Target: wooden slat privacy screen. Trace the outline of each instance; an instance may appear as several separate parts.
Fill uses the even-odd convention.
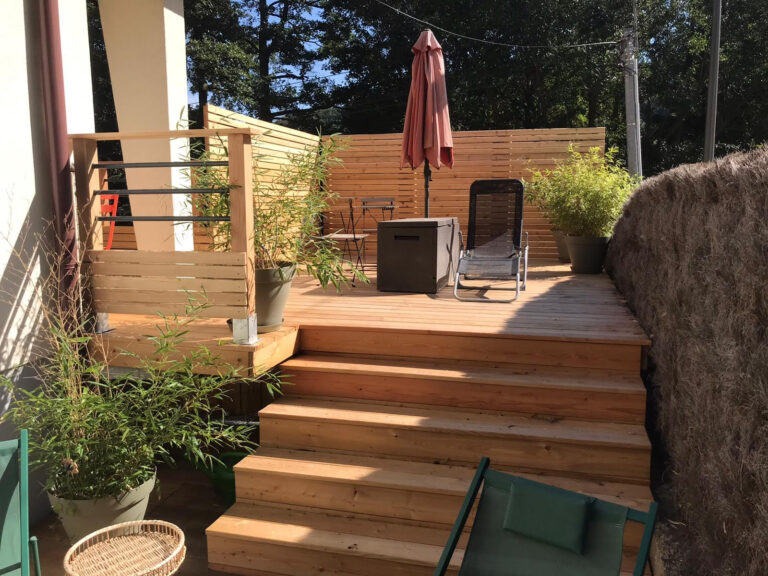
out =
[[[572,142],[577,150],[584,151],[592,147],[605,148],[605,128],[471,131],[453,133],[455,160],[454,168],[432,169],[433,179],[430,188],[430,216],[437,217],[457,216],[465,233],[468,219],[469,187],[474,180],[491,178],[522,178],[529,176],[531,167],[543,169],[552,168],[558,160],[567,159],[569,146]],[[422,217],[424,192],[423,169],[400,169],[401,134],[352,135],[344,137],[346,148],[339,152],[344,164],[332,169],[328,187],[339,196],[333,209],[326,219],[326,233],[341,229],[341,214],[347,216],[348,199],[352,198],[360,217],[361,198],[394,197],[396,206],[394,218]],[[525,204],[524,230],[529,233],[532,258],[556,258],[556,249],[548,221],[535,206]],[[367,239],[368,260],[375,261],[376,244],[374,234]],[[375,228],[375,224],[366,219],[357,228]]]
[[[543,169],[552,168],[557,161],[568,159],[568,147],[572,142],[578,151],[584,151],[594,146],[605,150],[605,127],[592,128],[476,131],[454,132],[455,165],[453,169],[434,169],[430,192],[431,217],[458,216],[464,233],[467,227],[469,188],[474,180],[487,178],[524,178],[529,175],[531,167]],[[326,218],[326,232],[336,231],[342,228],[340,214],[347,216],[348,201],[351,197],[360,217],[361,199],[390,197],[395,199],[394,218],[423,217],[423,170],[399,169],[401,133],[389,134],[351,135],[341,137],[347,146],[338,153],[343,163],[332,168],[328,185],[339,196]],[[263,133],[253,140],[257,178],[268,183],[290,163],[290,156],[313,149],[319,144],[318,136],[258,120],[208,104],[205,108],[205,127],[212,129],[248,127],[259,129]],[[525,204],[524,231],[529,232],[532,258],[556,258],[556,250],[549,223],[536,206]],[[135,249],[135,237],[131,226],[117,226],[113,248]],[[206,250],[209,241],[196,223],[195,250]],[[375,261],[376,240],[373,233],[367,240],[368,262]],[[208,149],[215,154],[218,150],[223,155],[220,140],[208,139]],[[367,217],[358,224],[358,228],[375,229],[375,223]]]
[[[288,191],[283,184],[286,173],[291,171],[291,162],[293,157],[316,152],[320,142],[319,136],[253,118],[209,104],[204,107],[204,128],[213,129],[236,128],[252,128],[258,130],[260,134],[252,138],[254,171],[257,182],[256,186],[270,186],[275,193],[281,191],[286,194],[303,194],[303,190],[294,186]],[[222,140],[210,137],[206,142],[206,147],[212,156],[226,156],[225,151],[222,147]],[[209,243],[207,238],[199,225],[196,229],[195,240],[199,250]]]
[[[254,170],[260,182],[265,183],[274,182],[290,163],[291,156],[317,150],[320,140],[318,134],[311,134],[256,119],[209,104],[204,107],[204,128],[217,130],[231,128],[255,128],[261,133],[252,138],[254,157]],[[133,226],[116,226],[113,244],[114,249],[136,249],[136,242]],[[226,158],[225,147],[227,143],[225,138],[206,138],[206,147],[213,156]],[[210,241],[199,224],[195,224],[195,250],[208,250]],[[293,189],[293,193],[302,192]],[[109,228],[105,227],[105,235]]]
[[[245,253],[199,252],[152,252],[114,249],[109,251],[95,250],[88,252],[86,260],[91,276],[92,298],[96,312],[113,313],[184,315],[190,301],[197,305],[207,305],[197,314],[204,317],[223,318],[246,318],[248,313]]]

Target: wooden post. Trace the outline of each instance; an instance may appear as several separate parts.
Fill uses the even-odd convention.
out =
[[[231,134],[228,138],[229,164],[231,252],[244,252],[246,256],[246,281],[248,310],[247,319],[233,319],[233,338],[237,344],[251,344],[257,341],[257,323],[255,307],[255,248],[253,244],[253,228],[254,224],[252,151],[250,134]]]
[[[713,161],[715,156],[716,130],[717,104],[719,73],[720,45],[722,14],[722,0],[713,0],[712,25],[712,31],[710,43],[709,81],[706,117],[705,136],[704,161],[709,162]]]
[[[637,52],[637,38],[634,30],[630,28],[624,31],[622,57],[625,85],[625,103],[627,147],[627,166],[630,174],[642,175],[641,134],[641,123],[639,103],[638,69]]]
[[[102,189],[99,171],[93,167],[98,161],[97,142],[93,140],[74,138],[73,142],[74,162],[75,169],[76,203],[78,227],[78,262],[83,262],[87,253],[92,250],[103,250],[103,231],[102,224],[98,219],[101,214],[101,197],[92,192]],[[97,313],[92,310],[90,299],[88,295],[89,291],[81,288],[81,294],[83,309],[85,314],[92,317],[92,324],[96,333],[109,331],[109,316],[105,313]]]

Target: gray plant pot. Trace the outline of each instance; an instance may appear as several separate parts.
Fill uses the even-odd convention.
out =
[[[283,323],[283,313],[288,297],[292,280],[296,273],[296,265],[292,263],[283,265],[278,268],[262,269],[255,270],[256,307],[258,333],[268,333],[279,329]]]
[[[552,229],[552,233],[554,237],[556,244],[558,255],[558,261],[565,263],[569,263],[571,260],[568,252],[568,248],[565,240],[565,236],[561,230],[557,229]]]
[[[571,268],[573,272],[583,274],[598,274],[602,272],[603,266],[608,248],[609,237],[566,236],[565,238],[572,264]]]
[[[156,477],[154,477],[118,498],[113,497],[87,500],[74,500],[59,498],[53,494],[48,495],[52,507],[61,521],[65,531],[73,544],[88,534],[105,527],[124,522],[143,520],[146,512],[149,497],[155,485]]]

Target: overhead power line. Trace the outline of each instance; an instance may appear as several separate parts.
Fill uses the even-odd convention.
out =
[[[614,46],[619,44],[621,40],[582,43],[562,45],[540,44],[529,45],[508,43],[489,40],[478,38],[455,32],[439,26],[426,20],[420,19],[381,0],[374,0],[379,4],[405,17],[442,32],[456,37],[471,41],[491,45],[519,49],[549,49],[553,50],[562,49],[569,49],[602,46]]]

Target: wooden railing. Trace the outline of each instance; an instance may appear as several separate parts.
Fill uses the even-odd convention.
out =
[[[74,153],[79,238],[88,281],[86,291],[91,312],[95,314],[118,313],[184,315],[191,303],[197,308],[196,315],[210,317],[233,318],[235,342],[253,342],[256,336],[255,322],[254,248],[252,240],[253,215],[252,162],[251,137],[258,133],[251,129],[236,129],[125,133],[80,134],[71,136]],[[198,216],[102,216],[99,165],[97,150],[97,141],[150,140],[184,138],[202,138],[215,136],[228,139],[228,158],[223,163],[228,167],[229,185],[226,191],[205,191],[211,193],[228,193],[230,198],[230,213],[228,217],[231,229],[231,252],[201,252],[117,250],[103,250],[104,220],[194,222]],[[110,165],[128,170],[157,167],[157,163],[126,162]],[[140,192],[161,195],[180,191],[160,188]],[[161,162],[164,167],[188,167],[193,162]],[[132,189],[111,192],[131,196]]]

